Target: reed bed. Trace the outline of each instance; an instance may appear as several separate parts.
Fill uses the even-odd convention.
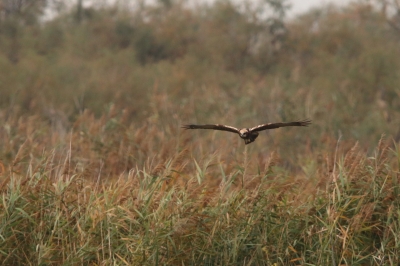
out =
[[[242,155],[235,163],[228,164],[222,148],[205,157],[200,148],[195,150],[186,137],[181,136],[171,141],[151,126],[130,135],[130,127],[116,135],[112,129],[105,129],[112,123],[119,124],[112,118],[96,119],[86,113],[76,120],[88,126],[88,134],[75,130],[68,133],[63,143],[48,123],[39,135],[25,128],[20,132],[30,132],[8,164],[2,163],[0,188],[2,195],[0,218],[1,251],[0,259],[4,264],[96,265],[273,265],[397,265],[400,247],[399,236],[399,195],[398,172],[400,156],[396,147],[382,137],[373,153],[369,155],[357,144],[343,152],[340,141],[332,150],[331,156],[323,159],[310,153],[302,168],[285,168],[285,161],[273,153],[262,162],[243,145],[236,150]],[[59,146],[53,149],[35,146],[53,135]],[[147,147],[143,151],[131,144],[140,142]],[[157,155],[149,158],[147,153],[159,148]],[[113,145],[113,137],[121,145]],[[23,125],[29,128],[29,121]]]

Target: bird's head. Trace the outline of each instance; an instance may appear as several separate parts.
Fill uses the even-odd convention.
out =
[[[239,134],[241,138],[247,138],[249,134],[249,130],[248,128],[244,128],[239,130]]]

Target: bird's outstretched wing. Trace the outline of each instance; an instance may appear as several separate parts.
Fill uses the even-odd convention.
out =
[[[217,124],[213,124],[199,125],[189,124],[191,125],[186,125],[182,126],[182,128],[187,129],[211,129],[216,130],[227,131],[235,133],[239,133],[239,129],[229,126]]]
[[[304,119],[306,120],[291,122],[273,123],[264,124],[256,126],[250,129],[250,131],[261,131],[269,129],[273,129],[281,127],[296,126],[307,126],[311,124],[311,120],[309,119]]]

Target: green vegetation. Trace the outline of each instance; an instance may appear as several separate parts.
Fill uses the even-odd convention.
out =
[[[397,145],[400,138],[400,35],[396,27],[398,21],[367,5],[358,4],[342,9],[331,8],[316,10],[283,24],[284,6],[238,7],[228,1],[189,8],[173,1],[161,1],[157,6],[142,6],[135,10],[104,7],[81,9],[78,22],[75,13],[64,13],[45,23],[40,23],[31,12],[28,17],[6,16],[0,19],[0,239],[0,262],[7,265],[398,265],[400,254],[400,189],[399,182],[400,150]],[[284,128],[262,133],[255,143],[246,146],[237,135],[211,131],[182,131],[180,125],[187,123],[221,123],[242,127],[263,123],[302,119],[310,117],[314,124],[307,128]],[[259,9],[274,10],[265,18]]]

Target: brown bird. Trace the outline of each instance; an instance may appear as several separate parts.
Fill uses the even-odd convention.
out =
[[[244,128],[240,129],[233,127],[224,125],[216,124],[197,125],[191,124],[182,126],[182,128],[187,129],[209,129],[225,131],[236,133],[244,140],[246,145],[255,141],[259,134],[258,131],[261,131],[269,129],[273,129],[281,127],[296,126],[307,126],[311,124],[311,120],[309,119],[293,122],[273,123],[263,124],[250,128]]]

